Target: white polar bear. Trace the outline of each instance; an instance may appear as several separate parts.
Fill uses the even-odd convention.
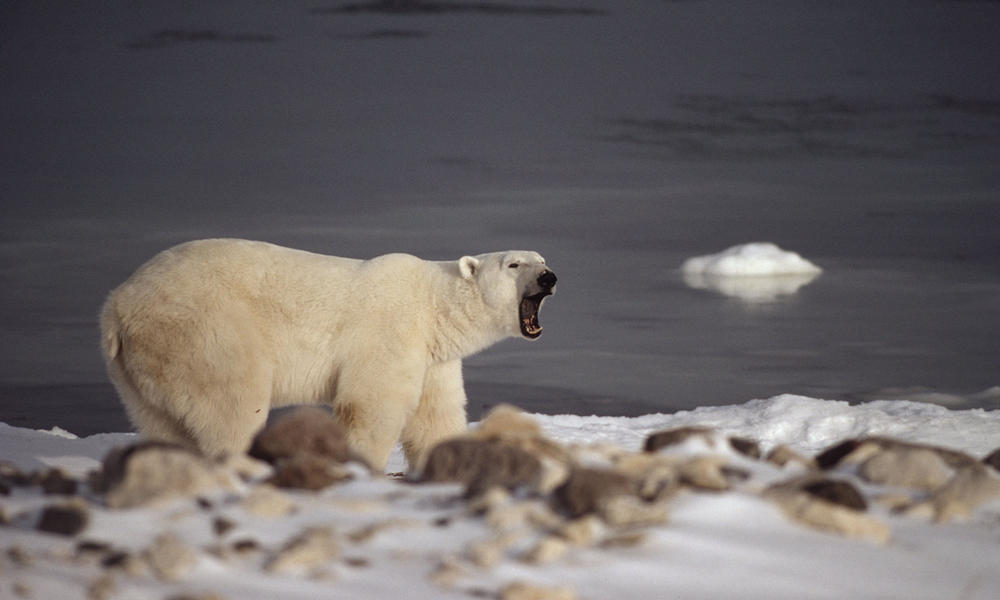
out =
[[[102,349],[108,372],[135,427],[146,436],[183,443],[211,454],[245,451],[273,406],[327,402],[347,429],[350,445],[376,468],[384,468],[395,443],[400,439],[412,468],[437,441],[465,430],[467,417],[460,360],[507,337],[537,338],[542,331],[537,318],[543,299],[555,291],[556,277],[536,251],[510,251],[463,257],[456,261],[434,262],[401,253],[365,260],[326,256],[255,241],[213,238],[181,244],[159,253],[110,294],[101,312]]]

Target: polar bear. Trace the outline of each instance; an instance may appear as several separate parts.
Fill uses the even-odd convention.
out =
[[[366,260],[328,256],[250,240],[212,239],[182,243],[155,256],[108,296],[100,315],[102,351],[109,375],[134,426],[147,437],[179,442],[210,454],[246,451],[273,406],[325,402],[347,429],[350,446],[375,468],[384,469],[396,441],[402,441],[408,463],[414,468],[437,441],[465,430],[466,420],[461,360],[507,337],[538,338],[542,331],[538,318],[543,299],[554,293],[557,279],[540,254],[530,251],[505,251],[436,262],[405,254],[389,254]]]

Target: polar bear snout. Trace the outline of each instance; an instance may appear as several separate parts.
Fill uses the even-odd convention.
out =
[[[552,290],[555,286],[557,279],[556,275],[550,270],[546,269],[538,278],[537,281],[538,285],[544,290]]]

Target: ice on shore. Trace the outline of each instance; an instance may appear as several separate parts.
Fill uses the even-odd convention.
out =
[[[756,242],[733,246],[719,253],[689,258],[682,265],[681,269],[686,283],[692,288],[709,290],[750,302],[765,302],[793,294],[819,276],[823,269],[794,252],[784,250],[771,242]]]
[[[755,472],[748,484],[725,493],[688,491],[671,499],[669,519],[591,546],[570,547],[558,536],[542,540],[563,548],[563,559],[527,561],[529,543],[540,535],[522,528],[506,547],[488,519],[471,512],[461,499],[462,487],[449,484],[416,486],[392,479],[360,477],[319,492],[238,489],[122,511],[86,501],[89,523],[78,536],[41,532],[34,525],[45,506],[73,504],[71,499],[43,495],[35,488],[13,486],[0,500],[4,554],[0,597],[74,598],[99,597],[92,590],[114,589],[114,597],[187,597],[194,593],[252,600],[271,598],[468,598],[473,595],[496,597],[512,582],[526,582],[541,589],[569,589],[568,596],[582,600],[616,597],[819,599],[856,598],[996,598],[1000,583],[995,564],[999,506],[989,505],[966,521],[943,524],[895,513],[874,503],[865,514],[889,525],[892,538],[884,544],[841,537],[791,522],[776,506],[752,491],[766,467],[747,461],[739,463]],[[1000,439],[1000,411],[952,411],[939,406],[895,400],[857,405],[786,394],[743,404],[629,418],[564,415],[531,415],[549,438],[560,444],[608,444],[635,452],[651,432],[694,424],[757,440],[765,452],[783,443],[807,456],[847,437],[885,434],[899,440],[938,444],[980,457],[993,450]],[[113,446],[134,442],[134,434],[108,433],[77,439],[59,431],[36,431],[0,424],[0,459],[29,470],[57,466],[80,478]],[[300,571],[274,572],[266,557],[301,549],[304,534],[327,541],[322,554],[303,554]],[[281,500],[294,509],[283,516],[251,512],[249,498]],[[510,519],[511,507],[542,507],[528,497],[495,512]],[[121,565],[160,565],[160,571],[129,571]],[[161,565],[172,556],[177,579]],[[402,464],[398,450],[392,462]]]

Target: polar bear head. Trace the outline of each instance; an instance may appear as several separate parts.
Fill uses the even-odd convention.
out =
[[[555,292],[557,277],[545,264],[545,259],[535,251],[507,251],[463,257],[459,261],[459,270],[464,279],[474,282],[484,303],[504,334],[514,337],[521,336],[527,339],[536,339],[542,334],[542,328],[539,322],[539,312],[543,299]]]

